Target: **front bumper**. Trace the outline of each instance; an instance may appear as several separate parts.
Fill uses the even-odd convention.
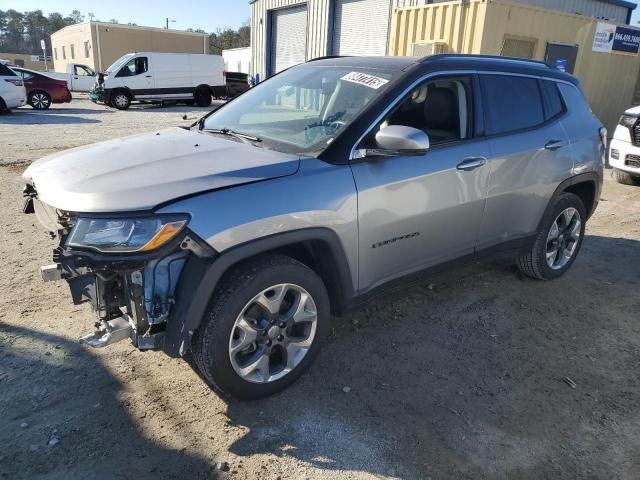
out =
[[[609,153],[609,165],[614,168],[633,174],[640,176],[640,147],[637,147],[628,142],[613,138],[610,144]]]
[[[97,331],[84,336],[81,340],[94,347],[102,347],[129,337],[136,348],[143,350],[162,350],[174,356],[182,355],[187,351],[183,348],[178,354],[175,348],[166,348],[165,337],[178,297],[187,298],[186,294],[178,294],[178,287],[183,280],[183,270],[194,271],[193,264],[206,263],[216,255],[212,248],[187,228],[166,244],[148,253],[108,254],[66,246],[66,239],[73,225],[73,217],[58,211],[38,201],[33,190],[26,189],[28,199],[24,211],[28,213],[36,213],[40,222],[48,231],[56,234],[61,241],[53,254],[53,264],[42,267],[41,271],[44,281],[65,280],[69,286],[73,303],[77,305],[88,303],[98,315]]]

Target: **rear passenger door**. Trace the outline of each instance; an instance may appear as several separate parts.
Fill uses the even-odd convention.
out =
[[[535,234],[540,220],[554,191],[561,182],[571,176],[573,165],[571,146],[561,121],[566,111],[555,82],[528,76],[505,74],[480,74],[480,81],[482,88],[485,127],[491,153],[489,161],[490,177],[484,214],[478,239],[477,250],[481,251],[498,245],[516,248],[529,237]]]

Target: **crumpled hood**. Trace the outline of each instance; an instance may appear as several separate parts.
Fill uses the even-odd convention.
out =
[[[280,153],[241,143],[215,135],[204,134],[175,127],[155,132],[116,139],[72,149],[45,157],[33,163],[23,174],[23,178],[35,187],[39,200],[61,210],[75,212],[113,212],[135,210],[148,210],[162,203],[196,193],[294,174],[298,170],[299,159],[298,155]]]

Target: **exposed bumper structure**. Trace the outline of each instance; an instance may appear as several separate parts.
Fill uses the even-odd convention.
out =
[[[609,153],[609,165],[614,168],[631,173],[631,174],[640,175],[640,147],[636,147],[631,143],[614,138],[611,142]]]
[[[79,338],[81,342],[95,348],[101,348],[126,339],[131,337],[134,332],[133,322],[127,314],[109,321],[104,321],[99,329],[92,333]]]

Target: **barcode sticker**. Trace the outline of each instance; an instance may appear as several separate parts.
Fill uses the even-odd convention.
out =
[[[376,90],[388,83],[388,80],[376,76],[363,73],[359,72],[351,72],[341,77],[341,80],[363,85]]]

